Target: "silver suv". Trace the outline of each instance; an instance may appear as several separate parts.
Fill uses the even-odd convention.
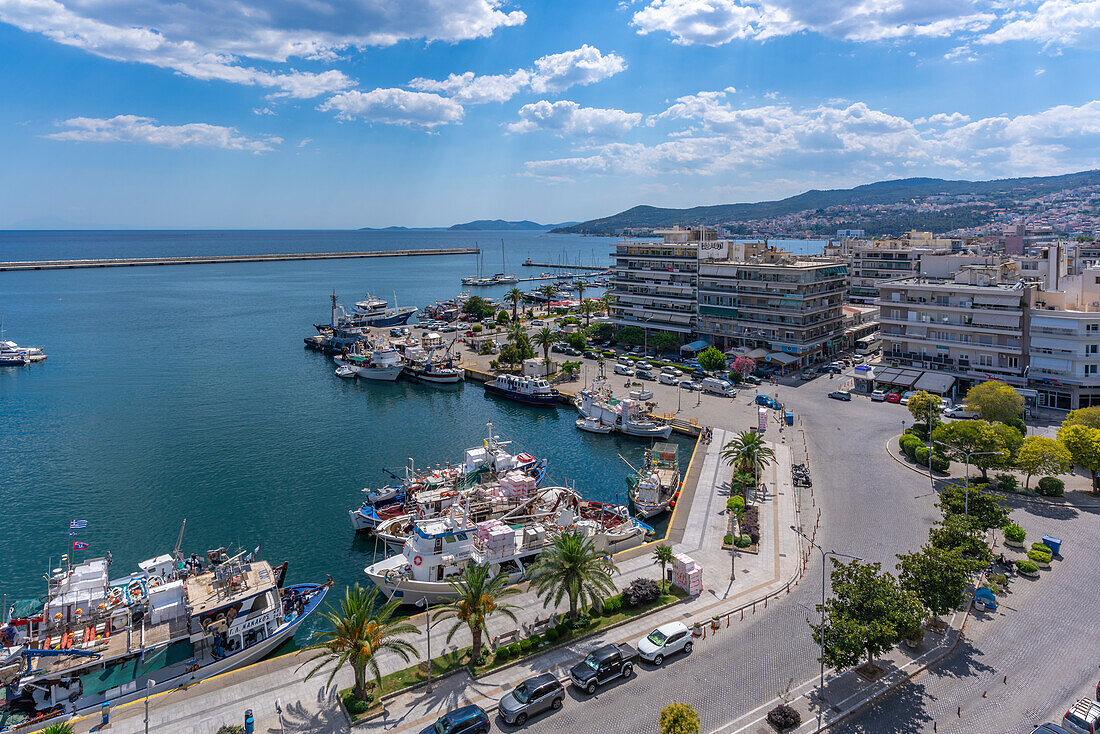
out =
[[[1100,704],[1087,698],[1082,698],[1075,703],[1063,718],[1061,726],[1066,729],[1077,734],[1096,734],[1100,729]]]
[[[548,709],[556,711],[561,708],[565,695],[563,687],[553,674],[541,674],[525,681],[503,697],[499,704],[498,711],[506,723],[521,726],[526,723],[529,717]]]

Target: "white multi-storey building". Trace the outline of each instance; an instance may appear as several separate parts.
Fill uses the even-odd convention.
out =
[[[949,255],[958,244],[957,240],[933,237],[932,233],[912,231],[899,238],[884,238],[872,240],[854,240],[846,244],[850,261],[850,280],[847,299],[854,303],[872,303],[878,298],[878,286],[881,281],[919,275],[922,257],[933,255]]]

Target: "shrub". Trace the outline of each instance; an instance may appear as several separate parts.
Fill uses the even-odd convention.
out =
[[[903,451],[912,450],[923,443],[918,437],[908,432],[899,439],[899,443]],[[912,448],[908,449],[907,450],[907,446]]]
[[[931,468],[935,471],[945,473],[950,469],[950,460],[941,454],[934,453],[931,458]]]
[[[917,464],[921,466],[928,466],[930,453],[928,447],[922,445],[916,448],[914,454],[914,459]]]
[[[531,650],[535,646],[535,642],[533,638],[528,637],[520,640],[519,644],[521,652],[526,653]]]
[[[736,547],[740,548],[744,548],[749,547],[752,543],[751,537],[745,534],[740,534],[735,541]]]
[[[733,545],[733,535],[728,533],[724,535],[723,542],[724,545]]]
[[[587,613],[580,613],[577,618],[575,625],[577,629],[582,629],[586,628],[591,625],[592,621],[591,616]]]
[[[750,536],[752,543],[758,543],[760,535],[759,514],[759,508],[756,506],[746,508],[744,520],[741,529]]]
[[[566,639],[570,636],[571,630],[571,626],[568,622],[564,620],[557,625],[556,630],[558,634],[560,639]]]
[[[767,721],[779,730],[783,730],[797,726],[801,723],[801,716],[797,710],[785,704],[780,704],[767,713]]]
[[[499,324],[505,324],[509,323],[510,319],[510,314],[506,310],[502,310],[497,313],[495,320]]]
[[[471,327],[471,331],[474,333],[480,333],[483,329],[482,325],[478,324],[476,324]]]
[[[1018,560],[1016,563],[1017,570],[1026,573],[1036,573],[1039,569],[1036,563],[1030,560]]]
[[[499,661],[503,661],[507,660],[511,657],[510,652],[510,645],[503,645],[495,650],[494,655],[495,660]]]
[[[484,355],[489,355],[493,353],[493,345],[492,341],[482,341],[479,347],[479,354]]]
[[[373,694],[368,694],[367,699],[363,700],[356,698],[353,692],[350,691],[343,695],[343,703],[348,712],[352,716],[357,716],[366,712],[373,705]],[[242,732],[242,727],[223,727],[217,731],[220,732],[224,731],[228,732]]]
[[[508,654],[511,657],[516,657],[520,654],[521,650],[521,644],[517,642],[513,642],[507,646]]]
[[[925,442],[928,438],[928,427],[926,422],[915,422],[906,432],[918,438],[921,443]]]
[[[1003,473],[995,476],[997,485],[1000,490],[1008,492],[1015,492],[1018,487],[1018,480],[1013,475]]]
[[[1058,497],[1064,495],[1064,481],[1056,477],[1048,476],[1040,479],[1038,483],[1038,493],[1042,495]]]
[[[745,508],[745,503],[744,498],[739,495],[735,495],[727,499],[726,507],[728,512],[735,513]]]
[[[1048,546],[1044,543],[1040,542],[1036,542],[1031,545],[1031,549],[1046,554],[1053,555],[1053,550]]]
[[[628,606],[635,607],[657,600],[660,596],[660,586],[656,580],[649,578],[637,578],[632,581],[622,593],[623,602]]]
[[[215,734],[242,734],[243,730],[243,727],[238,725],[223,725],[217,730]],[[344,699],[345,707],[349,709],[347,710],[354,715],[349,704],[349,700],[355,700],[354,697],[349,694]],[[45,732],[50,731],[48,726],[47,729],[43,730]]]
[[[1006,419],[1004,423],[1016,429],[1021,435],[1026,436],[1026,425],[1022,419],[1016,417]]]
[[[1038,563],[1050,563],[1052,559],[1051,554],[1036,550],[1028,550],[1027,556],[1029,559]]]
[[[1026,536],[1025,530],[1017,524],[1013,523],[1004,528],[1004,533],[1005,539],[1017,543],[1022,543]]]
[[[620,611],[623,605],[623,597],[620,593],[605,600],[603,604],[604,613],[609,616]]]
[[[560,635],[556,627],[552,627],[546,630],[545,636],[548,642],[553,643],[559,639]]]

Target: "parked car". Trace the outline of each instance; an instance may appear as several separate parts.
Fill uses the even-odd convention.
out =
[[[755,403],[772,409],[781,409],[781,404],[774,398],[768,395],[761,394],[756,396]]]
[[[829,373],[838,374],[843,372],[843,367],[834,363],[823,365],[817,368],[817,373]]]
[[[617,677],[630,678],[639,655],[635,649],[627,645],[608,644],[597,648],[570,669],[570,679],[574,686],[593,695],[599,686]]]
[[[398,337],[402,336],[402,332],[401,327],[392,327],[389,332],[392,337]]]
[[[540,327],[546,326],[546,322],[542,320],[534,320],[531,322],[531,326]]]
[[[632,366],[634,365],[634,361],[628,357],[624,356],[619,356],[616,361],[616,363],[621,365]]]
[[[950,409],[953,404],[951,399],[945,397],[941,397],[939,401],[938,409],[942,412]]]
[[[886,402],[897,404],[901,402],[901,395],[896,392],[892,392],[887,394],[885,398]]]
[[[444,714],[433,724],[423,730],[420,734],[486,734],[490,729],[489,717],[483,709],[475,705],[469,705]]]
[[[690,631],[684,623],[677,621],[673,621],[660,626],[638,642],[637,647],[641,658],[657,666],[661,666],[666,658],[671,655],[679,652],[690,653],[692,649],[693,643]]]
[[[805,370],[799,374],[799,379],[806,381],[811,380],[816,376],[816,373],[810,370]]]
[[[662,371],[658,376],[658,381],[660,384],[671,385],[676,385],[678,382],[678,378],[674,375],[667,372]]]
[[[851,401],[852,397],[851,392],[844,390],[836,390],[828,393],[827,397],[830,398],[843,401]]]
[[[970,410],[966,404],[961,403],[956,405],[955,405],[944,411],[944,416],[957,419],[972,419],[978,417],[978,412]]]
[[[584,358],[595,360],[599,359],[600,355],[596,352],[592,350],[586,350],[583,354]]]
[[[752,374],[749,374],[742,377],[742,381],[750,385],[758,386],[762,384],[760,378]]]
[[[635,373],[635,377],[644,380],[653,381],[657,379],[656,375],[652,371],[644,369],[636,369]]]
[[[455,332],[459,328],[454,325],[448,324],[440,327],[440,331],[447,333]]]
[[[569,356],[581,356],[581,352],[575,348],[571,346],[566,346],[560,351]]]
[[[641,346],[637,346],[630,350],[632,354],[639,355],[645,355],[645,348]]]
[[[700,384],[703,391],[710,394],[732,397],[736,395],[736,391],[732,384],[726,380],[712,377],[707,377],[702,380]]]
[[[498,708],[501,718],[508,724],[522,726],[532,716],[547,710],[558,710],[562,707],[565,695],[563,686],[554,675],[545,673],[525,680],[501,699]]]
[[[567,345],[561,342],[552,343],[550,351],[553,353],[563,353]]]
[[[669,374],[677,378],[683,377],[683,372],[676,368],[666,365],[661,368],[662,373]]]
[[[633,368],[622,364],[617,362],[614,367],[614,373],[619,375],[634,376],[635,372]]]
[[[1034,729],[1030,734],[1074,734],[1061,726],[1055,724],[1047,723],[1045,724],[1041,724]]]
[[[883,402],[886,398],[886,392],[883,390],[874,390],[871,394],[870,398],[874,402]]]
[[[651,365],[647,362],[643,360],[635,362],[635,367],[642,369],[647,369],[645,370],[651,369]]]
[[[683,389],[692,390],[701,390],[701,386],[700,386],[691,379],[681,379],[678,383],[679,388]]]
[[[1061,726],[1074,734],[1096,734],[1100,729],[1100,703],[1087,698],[1081,698],[1064,715]]]
[[[902,392],[900,404],[907,405],[911,397],[915,395],[917,391],[910,390],[903,393]]]

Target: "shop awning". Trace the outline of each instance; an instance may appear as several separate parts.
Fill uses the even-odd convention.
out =
[[[767,357],[769,353],[768,349],[759,348],[755,348],[747,353],[746,356],[753,359],[759,359]]]
[[[876,372],[875,377],[876,383],[880,385],[889,385],[901,388],[910,389],[923,373],[919,370],[900,368],[887,368]]]
[[[942,395],[950,389],[955,381],[954,377],[946,374],[931,372],[924,372],[916,382],[912,388]]]
[[[772,352],[765,357],[768,361],[784,365],[787,365],[797,361],[799,357],[781,352]]]
[[[680,347],[680,354],[689,354],[693,355],[705,349],[710,346],[709,343],[703,340],[699,340],[686,344]]]

